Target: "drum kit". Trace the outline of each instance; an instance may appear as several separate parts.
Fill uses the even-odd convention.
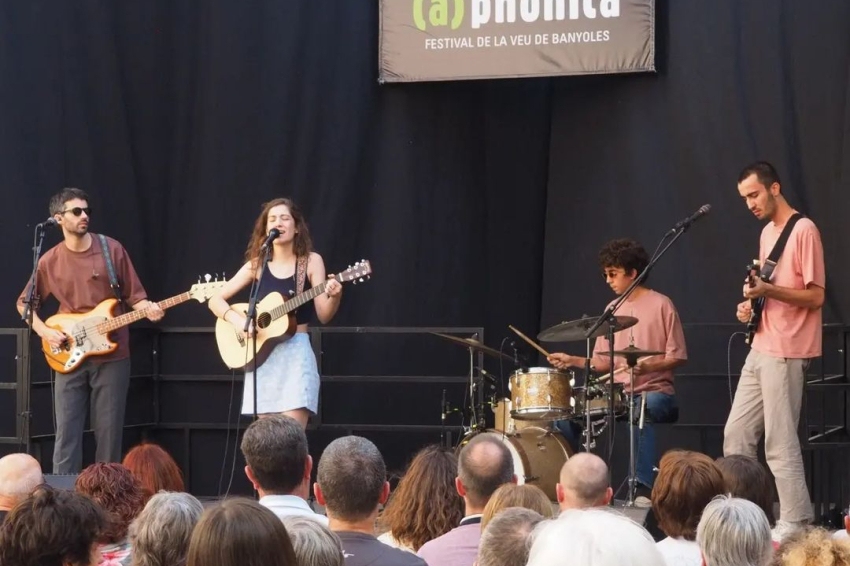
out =
[[[483,418],[482,396],[471,395],[471,425],[457,446],[458,450],[475,435],[485,432],[497,433],[511,453],[518,482],[537,485],[553,500],[562,465],[573,455],[573,449],[554,424],[557,420],[584,421],[584,450],[591,451],[596,445],[595,439],[607,428],[613,432],[614,420],[627,416],[630,430],[630,463],[628,480],[629,488],[626,504],[633,506],[636,484],[634,431],[636,424],[633,399],[621,383],[616,383],[612,376],[628,370],[634,385],[634,367],[642,360],[664,352],[642,350],[633,346],[612,352],[614,356],[625,358],[626,366],[596,378],[590,368],[591,339],[625,330],[638,322],[637,318],[625,316],[610,316],[607,322],[599,322],[596,318],[586,317],[556,325],[539,332],[538,341],[556,343],[586,340],[588,361],[585,367],[585,381],[583,386],[576,386],[575,372],[543,367],[525,367],[515,348],[513,356],[487,346],[473,338],[463,338],[441,333],[433,333],[470,351],[470,388],[480,390],[483,375],[474,376],[472,360],[475,352],[513,363],[516,367],[509,379],[509,398],[497,399],[494,394],[489,402],[495,417],[493,429],[487,428]],[[547,358],[549,353],[514,327],[508,326],[520,338]]]

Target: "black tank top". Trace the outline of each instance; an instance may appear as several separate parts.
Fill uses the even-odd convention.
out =
[[[261,281],[261,299],[273,292],[278,292],[284,297],[288,299],[295,295],[296,287],[296,282],[295,275],[282,279],[276,277],[267,266],[263,274]],[[297,324],[309,324],[313,319],[314,308],[311,303],[307,303],[294,311]],[[305,275],[304,291],[309,290],[312,286],[309,277]]]

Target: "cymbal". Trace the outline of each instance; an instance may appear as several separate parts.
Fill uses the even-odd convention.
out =
[[[596,323],[598,317],[584,317],[579,319],[567,322],[563,322],[542,331],[537,336],[538,340],[546,342],[557,342],[582,341],[586,339],[585,333]],[[627,316],[615,316],[614,332],[618,332],[637,324],[638,318]],[[593,338],[603,336],[608,333],[609,325],[606,321],[589,337]]]
[[[462,338],[437,332],[430,332],[432,334],[448,340],[458,345],[478,351],[496,358],[502,358],[508,361],[513,361],[513,357],[485,345],[477,340],[469,338]]]
[[[621,350],[616,350],[613,352],[614,356],[636,356],[641,357],[659,355],[665,354],[667,352],[659,351],[644,350],[631,345],[626,348]],[[606,351],[600,351],[594,352],[595,354],[610,355],[610,351],[604,350]]]

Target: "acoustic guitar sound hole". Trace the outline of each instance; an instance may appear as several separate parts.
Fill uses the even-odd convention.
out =
[[[265,329],[271,324],[272,320],[270,313],[261,313],[258,317],[257,324],[260,329]]]

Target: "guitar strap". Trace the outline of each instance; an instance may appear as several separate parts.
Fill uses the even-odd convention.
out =
[[[101,234],[96,234],[101,244],[101,249],[107,268],[109,277],[110,285],[119,303],[124,303],[121,294],[121,289],[117,277],[106,237]]]
[[[761,276],[765,281],[769,281],[772,275],[778,261],[783,252],[795,224],[804,216],[798,212],[789,218],[772,250],[766,260],[764,265],[761,269]]]
[[[307,268],[308,260],[308,256],[301,256],[297,259],[296,268],[296,294],[301,294],[304,290]]]

